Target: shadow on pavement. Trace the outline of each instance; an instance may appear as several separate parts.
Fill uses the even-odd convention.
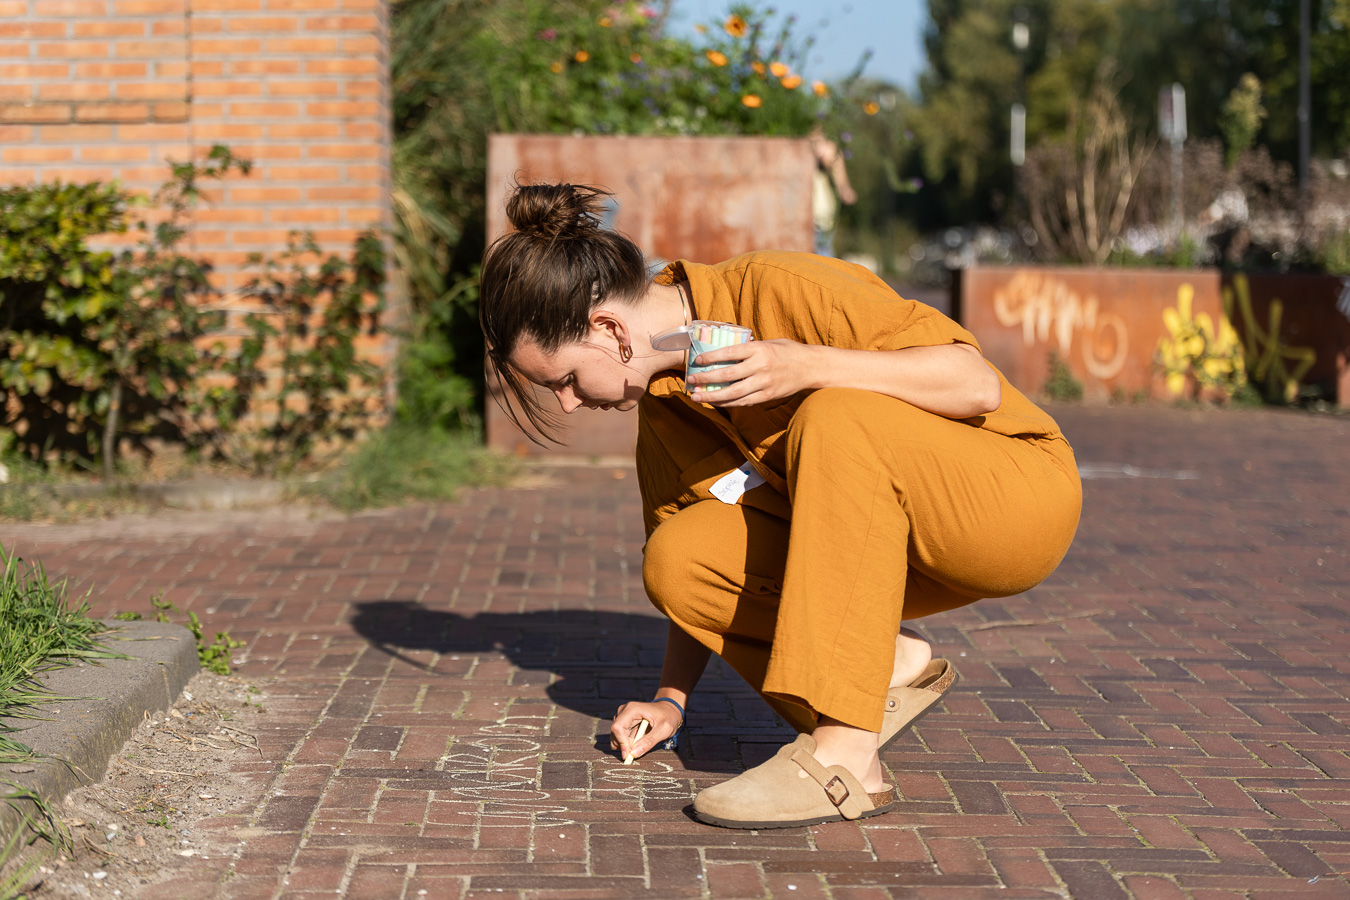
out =
[[[351,626],[379,650],[423,670],[427,664],[408,656],[407,651],[432,651],[443,655],[501,652],[519,671],[512,673],[511,684],[530,684],[548,680],[547,693],[555,703],[586,715],[608,719],[618,704],[652,693],[658,681],[667,632],[665,618],[607,611],[547,610],[516,613],[481,612],[470,616],[453,611],[431,609],[415,601],[376,601],[357,604]],[[541,673],[557,675],[556,681]]]
[[[375,601],[358,603],[350,625],[375,648],[418,669],[428,671],[425,650],[446,656],[500,653],[512,663],[509,685],[543,685],[552,703],[585,716],[603,720],[594,736],[596,751],[611,755],[607,723],[621,703],[652,696],[658,684],[667,633],[667,619],[654,615],[570,609],[510,613],[484,612],[473,614],[433,609],[414,601]],[[746,765],[736,761],[745,745],[761,748],[764,758],[794,734],[739,677],[715,657],[700,683],[697,725],[682,738],[677,752],[685,768],[717,772],[738,772]]]

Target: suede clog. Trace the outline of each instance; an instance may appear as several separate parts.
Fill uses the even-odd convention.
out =
[[[957,675],[949,660],[933,658],[919,677],[908,685],[891,688],[888,693],[882,727],[879,734],[879,752],[883,752],[925,715],[945,692],[957,682]]]
[[[824,767],[814,756],[816,743],[810,735],[801,733],[794,742],[781,748],[773,758],[727,781],[703,790],[694,800],[694,815],[702,822],[723,827],[743,829],[766,829],[802,826],[876,816],[890,811],[894,806],[895,791],[892,785],[877,793],[868,793],[852,774],[841,766]]]

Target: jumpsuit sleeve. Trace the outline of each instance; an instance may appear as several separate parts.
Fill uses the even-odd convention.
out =
[[[790,267],[773,255],[764,253],[747,265],[738,295],[741,317],[751,319],[757,335],[764,338],[784,337],[804,343],[849,349],[894,350],[959,342],[979,346],[974,336],[929,305],[900,297],[890,286],[861,266],[821,257],[792,258]]]

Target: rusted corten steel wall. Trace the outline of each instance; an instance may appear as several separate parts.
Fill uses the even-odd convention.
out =
[[[1235,276],[1224,274],[1223,287],[1231,305],[1230,316],[1239,334],[1260,356],[1279,356],[1286,368],[1293,368],[1303,359],[1311,359],[1311,364],[1301,381],[1303,385],[1317,390],[1323,398],[1335,402],[1343,409],[1350,409],[1350,278],[1307,275],[1265,275]]]
[[[754,249],[812,250],[811,183],[814,161],[806,139],[754,137],[620,137],[535,135],[493,135],[489,142],[488,241],[508,231],[504,205],[514,183],[566,182],[602,186],[615,194],[606,224],[632,238],[655,265],[675,258],[713,263]],[[496,395],[487,400],[487,434],[489,446],[519,454],[631,455],[636,439],[636,413],[582,409],[567,417],[563,445],[551,449],[539,448],[521,433],[500,408]],[[547,408],[557,407],[554,398],[544,397]]]
[[[1297,382],[1344,406],[1350,397],[1350,280],[1324,276],[1238,275],[1211,270],[1148,270],[1029,267],[976,267],[959,272],[954,283],[953,307],[959,319],[980,341],[985,354],[1021,391],[1040,393],[1049,377],[1049,356],[1053,350],[1083,384],[1086,399],[1100,401],[1116,396],[1170,398],[1155,362],[1160,341],[1169,337],[1163,314],[1169,309],[1181,312],[1189,301],[1191,318],[1206,314],[1214,324],[1226,316],[1242,339],[1249,363],[1266,355],[1289,376],[1301,372]]]

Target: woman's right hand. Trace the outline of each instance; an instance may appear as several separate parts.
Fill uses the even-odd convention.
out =
[[[630,750],[636,759],[673,736],[682,724],[682,720],[678,709],[671,703],[662,701],[648,702],[633,701],[622,705],[616,713],[611,729],[611,749],[617,750],[620,758],[625,760]],[[640,722],[645,719],[649,722],[649,729],[640,740],[635,740]]]

